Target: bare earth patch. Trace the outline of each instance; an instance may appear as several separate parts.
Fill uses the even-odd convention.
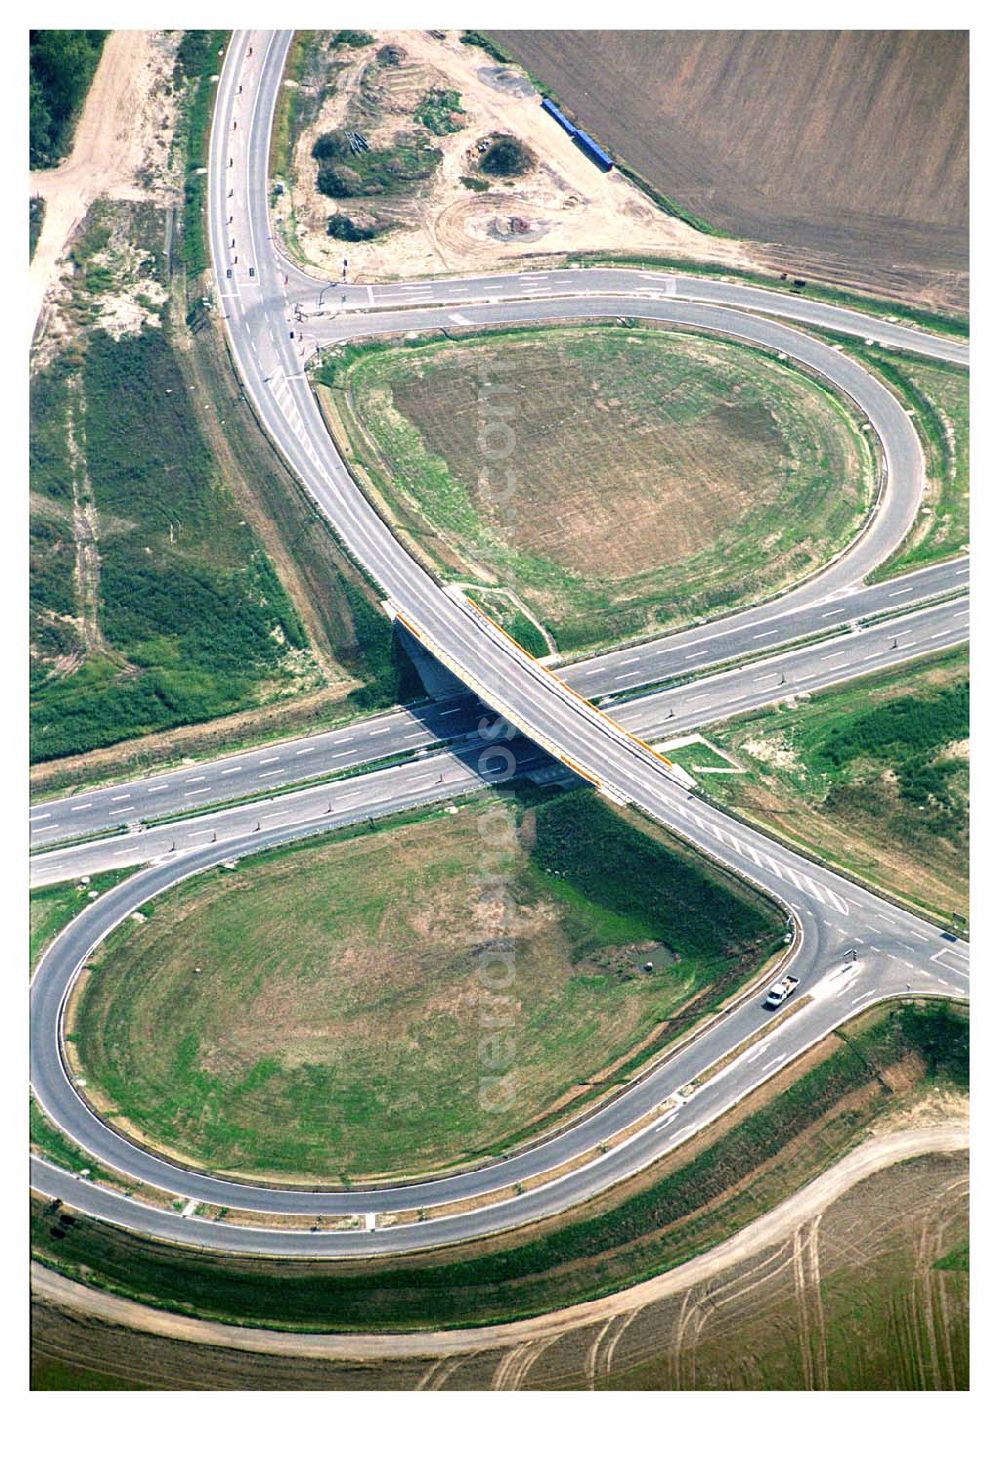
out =
[[[399,525],[440,561],[443,577],[482,581],[482,571],[519,595],[564,651],[664,628],[752,601],[804,577],[839,552],[860,525],[873,491],[873,456],[848,408],[794,368],[737,344],[688,334],[603,326],[514,332],[369,352],[340,375],[335,354],[319,371],[327,405],[339,416],[356,459],[372,472]],[[503,434],[503,468],[491,457]]]
[[[76,130],[72,153],[58,168],[32,172],[30,179],[31,194],[47,201],[42,230],[29,271],[29,314],[32,325],[38,320],[47,293],[59,280],[65,268],[65,251],[93,201],[105,196],[115,199],[144,200],[160,198],[168,172],[169,147],[173,132],[175,106],[170,80],[176,48],[181,32],[113,31],[106,42]]]
[[[276,220],[296,254],[321,270],[339,276],[342,258],[348,256],[350,276],[373,281],[433,273],[489,270],[581,250],[647,251],[750,266],[754,258],[740,242],[704,235],[666,214],[617,170],[607,175],[597,170],[542,108],[534,87],[497,87],[488,56],[478,48],[464,45],[453,30],[438,39],[425,32],[380,30],[372,46],[351,54],[317,117],[297,141],[290,193],[276,202]],[[381,124],[364,130],[376,147],[399,130],[413,128],[413,100],[432,86],[459,91],[465,119],[460,131],[431,139],[444,156],[438,172],[401,208],[389,205],[396,226],[376,241],[345,244],[326,235],[326,219],[338,208],[354,215],[357,205],[384,212],[384,200],[334,201],[315,190],[317,166],[309,155],[317,136],[335,127],[356,126],[354,100],[378,49],[390,44],[404,53],[399,68],[385,68],[379,78]],[[495,133],[512,133],[536,155],[539,165],[526,177],[492,186],[487,193],[470,190],[461,180],[474,176],[476,143]],[[319,33],[319,47],[327,45],[327,33]],[[511,230],[512,218],[525,227]]]

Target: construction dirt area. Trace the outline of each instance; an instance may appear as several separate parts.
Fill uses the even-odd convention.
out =
[[[181,183],[169,157],[176,116],[176,99],[171,80],[180,32],[114,31],[108,36],[76,130],[71,155],[54,169],[32,172],[29,193],[46,201],[42,229],[29,270],[30,323],[37,323],[47,295],[69,270],[68,249],[92,204],[100,198],[168,204],[177,201]]]
[[[541,108],[538,92],[520,69],[501,65],[478,47],[462,43],[457,32],[382,31],[365,47],[331,47],[331,33],[313,32],[312,50],[299,85],[325,97],[318,112],[292,142],[291,175],[275,202],[275,216],[291,254],[324,272],[339,275],[346,256],[350,278],[374,281],[437,273],[484,271],[586,251],[646,252],[751,267],[756,261],[740,242],[706,235],[668,215],[617,170],[603,174]],[[435,170],[408,188],[371,186],[363,176],[356,195],[331,198],[317,191],[313,148],[318,138],[336,129],[360,134],[370,153],[398,153],[404,139],[419,135],[442,156]],[[480,146],[501,136],[514,136],[531,158],[525,173],[493,180],[480,168]],[[458,93],[458,105],[438,126],[455,130],[439,134],[422,128],[416,116],[430,93]],[[327,234],[327,220],[336,212],[379,232],[374,239],[345,242]],[[365,154],[351,161],[363,171]]]

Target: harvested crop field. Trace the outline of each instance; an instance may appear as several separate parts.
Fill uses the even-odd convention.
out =
[[[659,191],[711,225],[744,239],[778,244],[772,259],[797,272],[961,306],[968,301],[968,37],[961,31],[916,32],[738,31],[494,32],[496,40],[554,94],[575,120]]]
[[[490,797],[457,811],[274,853],[233,873],[209,875],[152,905],[98,956],[67,1029],[97,1102],[179,1154],[236,1172],[323,1177],[415,1171],[474,1156],[574,1107],[685,1028],[738,987],[780,942],[781,914],[739,884],[722,879],[691,852],[615,815],[588,790],[536,802]]]
[[[113,1325],[95,1310],[99,1295],[89,1288],[71,1288],[84,1310],[62,1310],[49,1294],[32,1306],[32,1388],[459,1389],[513,1388],[720,1389],[909,1389],[968,1387],[969,1280],[967,1246],[967,1157],[949,1152],[908,1160],[865,1179],[773,1244],[682,1291],[564,1333],[537,1337],[476,1353],[346,1362],[317,1354],[270,1354],[154,1335],[163,1318],[153,1310],[128,1308],[136,1330]]]
[[[400,523],[428,545],[443,544],[446,571],[477,582],[485,571],[524,599],[564,652],[653,631],[752,602],[814,571],[846,544],[864,517],[874,484],[872,453],[850,412],[827,390],[771,356],[734,343],[656,330],[597,328],[516,332],[362,354],[349,369],[346,395],[333,392],[353,451],[369,467]],[[340,383],[340,365],[332,358],[319,377]]]
[[[99,1287],[137,1302],[132,1327],[166,1331],[157,1309],[196,1312],[207,1319],[298,1332],[349,1331],[360,1335],[350,1367],[334,1361],[346,1351],[265,1338],[222,1354],[209,1370],[194,1347],[172,1350],[170,1371],[147,1357],[126,1375],[150,1382],[219,1379],[240,1382],[268,1373],[262,1357],[241,1369],[248,1345],[330,1359],[309,1376],[335,1387],[569,1387],[606,1384],[634,1368],[643,1387],[957,1387],[967,1376],[967,1268],[968,1012],[922,1000],[872,1010],[783,1070],[717,1123],[629,1182],[555,1220],[475,1244],[361,1264],[222,1255],[144,1240],[81,1215],[54,1238],[50,1207],[33,1202],[32,1240],[35,1259],[84,1283],[84,1300]],[[427,1331],[401,1362],[383,1362],[386,1348],[365,1344],[364,1334]],[[857,1311],[871,1337],[852,1338],[852,1275],[861,1274]],[[544,1319],[512,1339],[510,1323],[531,1315]],[[81,1327],[76,1354],[90,1368],[88,1339]],[[66,1343],[48,1342],[47,1352],[66,1357]],[[729,1237],[746,1228],[739,1247]]]

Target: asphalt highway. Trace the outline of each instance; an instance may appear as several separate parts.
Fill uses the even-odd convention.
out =
[[[296,740],[267,751],[279,757],[262,769],[256,754],[234,763],[199,766],[194,790],[205,797],[199,815],[35,854],[30,868],[33,887],[163,859],[178,852],[296,822],[313,821],[331,828],[418,805],[449,799],[491,781],[478,767],[487,744],[477,732],[484,708],[471,698],[427,704],[420,719],[405,709],[302,742]],[[910,660],[954,647],[968,639],[968,598],[962,597],[871,626],[638,697],[609,702],[606,709],[624,727],[646,741],[675,737],[771,703],[788,701]],[[336,772],[407,754],[416,758],[356,778],[335,780]],[[309,783],[308,788],[240,803],[240,798],[280,783]],[[136,782],[129,791],[139,814],[147,792],[155,803],[161,794]],[[232,807],[204,811],[204,804],[228,801]],[[518,759],[522,773],[530,756],[526,747]],[[317,774],[333,776],[334,783],[314,783]],[[173,815],[183,807],[177,804],[162,813]],[[538,756],[530,754],[531,767],[538,768]],[[426,752],[440,741],[443,751]]]
[[[156,894],[194,872],[314,830],[316,820],[277,826],[168,856],[98,899],[63,930],[38,965],[31,988],[31,1081],[40,1105],[59,1126],[95,1157],[174,1196],[268,1214],[355,1213],[370,1216],[447,1204],[509,1189],[539,1173],[557,1174],[546,1186],[439,1219],[315,1234],[168,1214],[35,1162],[32,1183],[74,1205],[145,1231],[198,1244],[290,1254],[369,1255],[481,1234],[558,1212],[661,1155],[867,1003],[913,989],[962,998],[967,993],[968,950],[928,924],[720,813],[674,780],[670,765],[518,649],[461,597],[441,588],[399,544],[360,492],[330,441],[301,366],[309,351],[338,338],[422,331],[462,319],[471,324],[628,316],[737,336],[795,360],[851,397],[881,448],[884,470],[881,498],[863,534],[843,556],[812,580],[769,604],[768,614],[788,614],[859,585],[903,539],[922,501],[924,471],[919,442],[910,420],[891,393],[852,359],[785,322],[788,317],[962,362],[965,346],[837,308],[691,278],[617,274],[612,284],[587,273],[587,286],[504,278],[488,290],[497,300],[464,302],[460,315],[449,314],[448,284],[407,284],[404,310],[379,291],[332,325],[317,317],[311,342],[293,337],[305,283],[276,255],[270,238],[267,165],[271,120],[288,42],[288,34],[236,32],[227,55],[218,90],[208,177],[212,255],[233,356],[246,392],[273,441],[352,553],[378,582],[405,626],[489,708],[621,803],[631,803],[779,900],[796,922],[792,961],[806,1005],[784,1017],[776,1030],[687,1098],[678,1093],[757,1032],[762,1019],[759,993],[738,1004],[701,1035],[589,1117],[505,1160],[423,1184],[319,1193],[234,1184],[172,1165],[127,1141],[92,1113],[68,1076],[59,1043],[64,1000],[89,955],[107,933]],[[571,1172],[572,1161],[659,1109],[661,1120]],[[752,610],[717,623],[729,635],[760,620]]]
[[[115,831],[163,816],[173,816],[300,783],[443,740],[451,741],[468,731],[470,702],[456,697],[353,723],[337,729],[242,751],[213,761],[193,763],[35,804],[30,815],[31,847],[45,848],[104,831]],[[967,586],[969,561],[963,557],[773,617],[759,611],[757,623],[743,623],[733,632],[717,632],[714,623],[560,667],[558,672],[575,690],[592,699],[685,677],[707,667],[759,655],[768,649],[811,638],[892,611],[940,599]]]

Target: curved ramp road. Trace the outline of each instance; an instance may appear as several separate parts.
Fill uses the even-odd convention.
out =
[[[127,880],[78,916],[48,948],[33,979],[31,1079],[40,1104],[68,1135],[104,1163],[177,1197],[274,1215],[363,1214],[453,1205],[454,1213],[406,1225],[319,1234],[171,1215],[35,1161],[32,1183],[78,1207],[150,1234],[211,1246],[311,1255],[369,1255],[457,1240],[537,1219],[581,1201],[667,1152],[870,1001],[914,990],[965,998],[968,951],[925,923],[727,817],[673,781],[668,764],[508,641],[468,603],[440,588],[400,545],[364,499],[330,441],[301,367],[306,350],[333,339],[444,326],[460,283],[414,284],[374,291],[332,325],[317,317],[312,343],[293,338],[296,296],[319,287],[283,262],[272,247],[267,208],[267,161],[271,122],[289,36],[275,33],[235,33],[220,80],[212,139],[209,200],[213,261],[233,353],[247,393],[274,442],[354,555],[380,583],[401,621],[494,712],[619,801],[628,801],[780,900],[797,921],[794,965],[806,1004],[685,1099],[676,1094],[754,1036],[761,1023],[759,991],[587,1118],[505,1160],[421,1184],[317,1193],[239,1184],[172,1165],[124,1140],[89,1110],[67,1075],[60,1047],[61,1016],[68,991],[99,940],[150,897],[194,872],[317,829],[315,818],[175,855]],[[921,499],[924,469],[918,439],[898,401],[854,361],[776,318],[800,319],[958,359],[965,348],[851,312],[702,280],[619,273],[580,285],[570,273],[529,279],[509,278],[472,282],[462,317],[481,324],[621,314],[730,334],[794,358],[853,397],[882,445],[883,495],[863,535],[838,562],[768,606],[768,614],[800,611],[861,581],[903,538]],[[471,1196],[493,1194],[554,1171],[546,1185],[481,1207],[460,1205]],[[636,1129],[621,1145],[578,1168],[573,1160],[628,1128]],[[751,610],[715,624],[730,635],[761,619]]]

